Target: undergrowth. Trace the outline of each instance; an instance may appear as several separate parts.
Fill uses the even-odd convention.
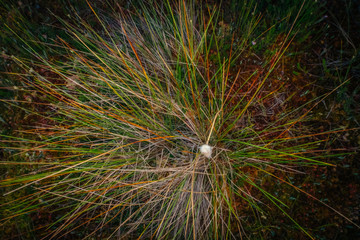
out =
[[[33,230],[45,238],[63,238],[81,231],[79,238],[104,237],[199,239],[230,239],[253,238],[254,226],[261,229],[265,238],[272,228],[270,209],[275,209],[306,236],[313,238],[311,232],[296,221],[289,212],[290,204],[288,193],[276,194],[267,186],[273,182],[285,189],[291,189],[325,205],[345,218],[347,217],[314,196],[293,184],[290,178],[318,166],[333,166],[325,160],[339,153],[321,147],[331,132],[313,132],[307,123],[311,121],[311,111],[337,88],[319,97],[305,96],[302,88],[291,82],[282,62],[295,60],[286,52],[301,29],[302,12],[308,4],[302,4],[286,18],[292,23],[284,27],[284,20],[272,22],[267,29],[257,30],[263,18],[250,7],[240,7],[239,16],[245,17],[234,31],[222,19],[220,11],[216,8],[183,1],[158,3],[152,1],[129,10],[113,6],[113,13],[103,14],[88,3],[92,18],[91,24],[74,12],[68,20],[59,18],[66,36],[58,36],[50,42],[41,40],[33,35],[20,35],[13,26],[6,25],[7,31],[15,35],[27,51],[27,57],[4,54],[22,69],[8,74],[20,81],[24,100],[3,100],[7,105],[21,107],[33,121],[32,126],[24,126],[12,135],[2,135],[2,147],[13,152],[1,164],[24,166],[24,172],[9,176],[0,182],[6,193],[1,224],[34,213],[47,215],[48,220],[37,224]],[[267,40],[268,53],[258,57],[256,43]],[[205,144],[211,147],[211,154],[202,154],[199,149]]]

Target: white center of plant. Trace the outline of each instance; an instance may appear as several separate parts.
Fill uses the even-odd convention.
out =
[[[213,147],[210,146],[206,144],[205,144],[200,147],[200,151],[205,157],[210,158],[211,158],[212,150]]]

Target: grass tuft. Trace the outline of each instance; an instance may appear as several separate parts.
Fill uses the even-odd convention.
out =
[[[50,44],[39,41],[32,36],[30,40],[17,35],[32,58],[12,57],[22,71],[15,76],[21,80],[25,92],[33,92],[28,103],[36,108],[27,108],[28,114],[39,120],[34,126],[21,129],[18,136],[1,136],[7,148],[18,151],[8,160],[0,164],[31,166],[31,171],[15,177],[2,180],[0,186],[9,189],[5,195],[10,196],[26,189],[26,196],[11,200],[4,205],[9,211],[1,222],[40,211],[47,213],[50,219],[43,227],[45,238],[61,238],[82,229],[85,237],[105,236],[109,238],[116,237],[199,239],[238,239],[246,236],[249,225],[259,224],[268,217],[268,209],[275,208],[294,223],[295,227],[311,238],[312,234],[291,216],[289,203],[280,196],[269,191],[266,182],[275,181],[317,199],[291,183],[288,176],[316,166],[333,166],[324,159],[334,153],[318,148],[325,140],[313,137],[330,133],[312,133],[306,126],[312,109],[331,93],[308,100],[295,99],[302,93],[287,86],[279,71],[282,61],[290,59],[286,52],[294,38],[302,5],[295,14],[287,34],[282,34],[282,41],[274,40],[268,44],[272,51],[261,63],[253,65],[244,62],[259,57],[254,52],[254,35],[261,17],[253,13],[252,8],[242,7],[240,15],[248,18],[240,24],[247,34],[238,36],[222,21],[219,9],[195,6],[195,2],[158,3],[154,1],[136,10],[115,9],[111,17],[100,14],[89,1],[88,6],[96,22],[93,26],[74,13],[69,21],[57,18],[63,25],[66,37],[59,36]],[[30,161],[17,161],[16,156],[30,154]],[[258,35],[274,34],[271,27]],[[16,33],[11,26],[6,25],[8,31]],[[20,101],[10,101],[6,104],[15,105]]]

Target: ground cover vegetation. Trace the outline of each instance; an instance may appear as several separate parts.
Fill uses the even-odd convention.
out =
[[[9,239],[135,239],[337,239],[356,238],[359,229],[358,208],[358,163],[356,157],[360,140],[357,136],[359,124],[358,87],[359,66],[357,46],[352,39],[358,29],[357,22],[344,26],[344,14],[331,15],[336,5],[319,1],[228,1],[224,2],[172,1],[59,1],[52,6],[42,1],[1,2],[2,39],[1,122],[1,217],[2,235]],[[357,14],[352,1],[345,1],[348,16]]]

